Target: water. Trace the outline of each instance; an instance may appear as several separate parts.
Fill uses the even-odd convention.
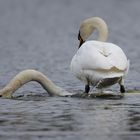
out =
[[[78,1],[72,0],[71,1],[65,0],[23,0],[0,0],[0,87],[2,87],[16,74],[22,70],[29,68],[32,68],[40,71],[44,73],[58,85],[72,92],[78,92],[84,89],[83,84],[72,75],[69,69],[69,65],[72,57],[76,51],[78,46],[77,36],[80,22],[84,19],[91,16],[99,16],[106,20],[109,27],[109,42],[113,42],[121,47],[127,55],[131,63],[130,71],[125,83],[126,89],[131,90],[140,89],[139,83],[140,81],[140,66],[139,61],[140,57],[139,53],[140,51],[139,42],[140,34],[139,27],[140,21],[139,16],[140,8],[139,10],[140,1],[138,0],[133,1],[129,0],[108,0],[104,1],[100,0],[82,0]],[[27,96],[16,100],[0,99],[0,139],[3,140],[8,139],[12,140],[23,139],[21,140],[28,139],[32,140],[41,139],[53,139],[57,140],[70,139],[89,139],[110,140],[139,139],[140,133],[140,99],[139,95],[128,96],[120,100],[98,99],[84,99],[74,98],[48,97],[45,91],[37,83],[31,82],[20,89],[14,94],[16,95],[25,94]],[[118,90],[118,86],[114,86],[112,90]]]
[[[19,100],[12,100],[2,99],[0,100],[1,104],[0,109],[1,110],[0,115],[0,135],[1,139],[11,139],[15,140],[20,139],[22,140],[27,139],[35,140],[33,139],[47,139],[52,140],[50,139],[62,140],[69,139],[67,140],[75,139],[79,139],[83,140],[88,139],[101,139],[108,140],[115,139],[113,140],[134,139],[139,139],[140,133],[140,109],[139,111],[140,103],[139,95],[135,96],[127,97],[122,100],[111,100],[91,99],[91,100],[72,98],[66,98],[58,97],[50,98],[52,97],[41,99],[43,100],[35,101],[31,100],[27,101]]]

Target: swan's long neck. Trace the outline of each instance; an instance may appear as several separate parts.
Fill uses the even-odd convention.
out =
[[[23,71],[18,74],[11,80],[7,86],[6,86],[1,90],[0,91],[0,96],[8,98],[11,98],[13,93],[23,85],[31,81],[35,81],[41,84],[41,85],[51,96],[56,95],[61,96],[66,95],[70,95],[70,93],[69,93],[63,89],[57,86],[48,78],[43,74],[35,70],[25,70]]]
[[[106,42],[105,41],[107,40],[108,36],[108,29],[106,24],[104,20],[98,17],[91,17],[93,18],[89,18],[83,21],[80,27],[80,31],[81,39],[82,37],[83,41],[86,41],[89,36],[93,33],[95,29],[98,31],[99,35],[97,40],[100,41]]]

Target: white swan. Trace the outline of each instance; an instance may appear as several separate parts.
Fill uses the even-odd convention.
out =
[[[107,87],[113,85],[119,82],[121,94],[125,92],[124,83],[124,78],[128,72],[129,66],[129,60],[127,60],[126,56],[120,47],[114,44],[104,42],[107,40],[108,34],[108,29],[106,24],[103,19],[102,19],[98,17],[92,17],[83,21],[81,24],[79,32],[78,39],[80,42],[78,51],[76,53],[72,59],[70,67],[73,74],[79,79],[85,83],[85,90],[86,96],[90,90],[90,85],[102,90]],[[97,29],[99,33],[98,41],[86,41],[88,37],[92,34],[95,29]]]

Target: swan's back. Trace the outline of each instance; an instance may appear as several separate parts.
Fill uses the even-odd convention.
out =
[[[73,58],[71,62],[71,70],[75,76],[84,81],[85,81],[87,77],[91,78],[91,81],[97,81],[101,79],[107,78],[120,77],[125,75],[129,67],[129,63],[124,53],[121,48],[114,44],[110,43],[101,42],[97,41],[87,41],[81,46]]]

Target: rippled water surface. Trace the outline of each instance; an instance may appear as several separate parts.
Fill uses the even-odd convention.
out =
[[[84,85],[73,76],[68,68],[72,57],[77,50],[78,45],[77,36],[80,22],[84,19],[91,16],[100,16],[106,21],[109,27],[109,42],[112,42],[120,46],[124,51],[130,60],[131,64],[129,74],[126,80],[125,85],[127,90],[139,90],[140,76],[140,65],[139,61],[140,57],[139,53],[140,51],[139,43],[140,33],[139,27],[140,23],[139,12],[140,14],[140,0],[108,0],[104,1],[100,0],[34,0],[0,0],[0,87],[3,88],[12,77],[22,70],[32,68],[42,72],[58,85],[71,92],[78,92],[84,89]],[[60,140],[71,139],[75,140],[79,139],[84,140],[91,140],[95,139],[104,140],[132,140],[140,140],[140,96],[136,94],[127,96],[125,98],[117,100],[105,99],[88,99],[53,97],[48,97],[46,92],[36,83],[32,82],[19,89],[14,95],[26,95],[24,97],[13,100],[7,99],[0,99],[0,140],[18,140],[31,139],[29,140],[47,139]],[[114,86],[112,90],[117,91],[119,86]]]

